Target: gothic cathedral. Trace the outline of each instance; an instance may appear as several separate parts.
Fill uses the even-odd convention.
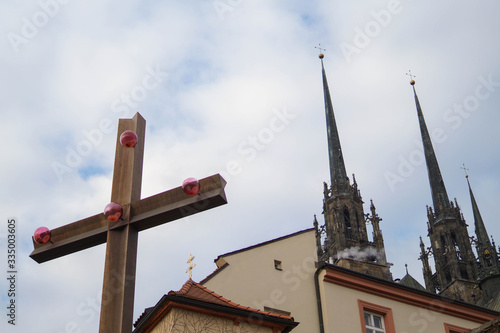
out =
[[[474,217],[476,237],[469,237],[467,225],[456,199],[450,202],[441,174],[431,140],[414,86],[415,81],[411,79],[429,178],[433,207],[427,207],[428,231],[431,246],[427,248],[420,237],[421,260],[423,265],[423,275],[427,291],[451,298],[500,311],[500,259],[494,242],[487,233],[467,177]],[[379,217],[372,200],[370,206],[370,213],[364,214],[363,201],[354,176],[351,182],[347,175],[328,84],[323,63],[324,54],[320,53],[322,73],[327,131],[331,186],[324,182],[324,198],[323,203],[324,225],[320,226],[315,216],[316,243],[319,261],[328,262],[335,265],[379,278],[392,281],[391,264],[387,262]],[[372,225],[372,240],[368,239],[367,223]],[[429,260],[432,256],[436,272],[432,272]],[[413,287],[425,289],[411,278]],[[473,251],[474,246],[477,256]]]

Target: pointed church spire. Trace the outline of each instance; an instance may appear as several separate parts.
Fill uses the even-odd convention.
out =
[[[475,227],[475,232],[477,239],[476,246],[478,257],[480,263],[479,270],[479,275],[483,278],[489,275],[500,273],[500,264],[497,251],[496,251],[494,243],[491,243],[482,218],[478,206],[471,188],[467,171],[465,175],[466,177],[470,195]],[[465,164],[463,168],[466,172]]]
[[[426,250],[425,245],[421,236],[420,237],[420,247],[421,251],[420,256],[418,259],[422,261],[423,269],[423,274],[426,287],[427,290],[431,292],[435,292],[435,285],[432,281],[432,272],[430,267],[428,258],[430,253]]]
[[[323,62],[324,55],[320,52],[319,57],[321,59],[323,83],[325,108],[327,128],[328,144],[330,169],[331,183],[331,187],[339,186],[339,189],[348,187],[348,180],[347,176],[341,148],[339,136],[336,123],[329,89]]]
[[[329,89],[323,62],[324,55],[320,53],[319,57],[321,61],[328,143],[331,183],[330,187],[324,182],[324,189],[323,212],[325,221],[324,230],[325,234],[324,245],[318,245],[318,261],[326,260],[335,265],[365,273],[380,278],[392,281],[392,276],[389,263],[387,263],[383,239],[379,224],[382,219],[377,215],[372,203],[372,216],[364,213],[363,202],[357,183],[353,174],[353,181],[351,185],[347,175],[343,157]],[[377,254],[367,259],[362,259],[348,254],[354,251],[369,251]],[[373,225],[373,241],[368,240],[367,227],[367,221]],[[325,50],[319,47],[320,51]]]
[[[413,89],[422,138],[433,202],[434,210],[428,208],[428,235],[430,239],[432,252],[434,259],[436,273],[431,275],[427,259],[428,255],[421,243],[421,257],[424,267],[424,277],[428,291],[438,291],[444,296],[462,300],[468,302],[474,302],[474,291],[477,286],[477,270],[476,261],[471,245],[466,223],[460,210],[458,203],[453,204],[449,200],[429,134],[414,86],[415,82],[412,78],[410,82]]]
[[[468,174],[466,174],[466,177],[470,195],[471,199],[471,203],[473,212],[475,227],[475,232],[479,243],[483,246],[487,246],[491,247],[491,245],[485,226],[479,210],[478,206],[471,188],[470,183],[468,178]]]
[[[413,89],[417,112],[421,133],[426,161],[434,209],[436,216],[440,216],[444,209],[450,209],[450,203],[448,196],[441,174],[435,153],[432,144],[430,136],[428,131],[415,88],[415,82],[413,79],[409,82],[412,85]]]

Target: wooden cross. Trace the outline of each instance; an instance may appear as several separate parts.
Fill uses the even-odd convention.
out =
[[[120,204],[123,208],[123,218],[115,222],[108,221],[103,213],[51,230],[51,242],[41,245],[34,242],[34,249],[29,257],[40,263],[95,246],[107,242],[106,250],[99,333],[130,333],[132,329],[138,232],[153,227],[228,203],[224,191],[226,182],[219,174],[200,180],[200,190],[197,195],[189,196],[180,187],[140,200],[145,130],[145,119],[138,113],[131,119],[119,119],[112,188],[111,201]],[[127,130],[133,131],[137,134],[138,140],[134,148],[126,148],[120,144],[120,134]]]

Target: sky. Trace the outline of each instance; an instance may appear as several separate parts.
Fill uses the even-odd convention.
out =
[[[8,221],[15,220],[16,251],[16,326],[7,323],[8,279],[0,278],[1,332],[97,332],[105,249],[105,244],[38,265],[30,257],[33,231],[41,225],[52,229],[101,212],[110,199],[117,119],[131,117],[138,111],[147,120],[142,187],[142,198],[177,187],[188,177],[202,178],[219,173],[227,180],[227,205],[139,233],[134,320],[170,290],[178,290],[188,278],[186,260],[195,255],[193,279],[199,282],[215,269],[216,256],[311,227],[315,213],[322,224],[323,181],[329,181],[325,117],[318,45],[326,49],[324,61],[347,171],[355,176],[368,213],[371,198],[377,208],[393,278],[404,277],[406,263],[410,274],[423,284],[419,254],[419,235],[428,247],[426,205],[432,204],[412,90],[407,71],[415,75],[417,93],[428,125],[449,197],[456,198],[473,235],[473,221],[463,163],[469,170],[469,178],[488,232],[500,243],[500,227],[494,210],[500,201],[499,152],[500,59],[498,2],[379,0],[367,2],[274,0],[158,1],[114,1],[44,0],[0,3],[0,110],[3,123],[0,174],[0,267],[7,278]]]

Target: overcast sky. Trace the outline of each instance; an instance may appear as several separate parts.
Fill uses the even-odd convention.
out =
[[[110,199],[117,119],[132,117],[138,110],[147,121],[142,198],[179,186],[186,177],[202,178],[220,172],[227,181],[228,205],[140,233],[134,320],[170,290],[178,290],[189,277],[185,273],[190,252],[196,257],[193,279],[199,282],[216,268],[213,261],[218,255],[311,227],[315,213],[322,224],[323,181],[330,181],[320,62],[316,45],[326,48],[324,59],[348,175],[355,173],[367,213],[370,197],[376,205],[394,278],[405,276],[405,262],[411,275],[422,282],[418,236],[423,236],[428,247],[425,206],[432,203],[426,169],[422,159],[420,135],[408,70],[416,75],[416,86],[450,199],[456,197],[473,234],[473,222],[467,185],[461,167],[464,162],[488,232],[500,242],[500,227],[495,210],[500,201],[499,152],[500,59],[498,1],[372,1],[365,3],[338,1],[255,1],[233,0],[207,1],[112,1],[44,0],[0,3],[0,107],[3,127],[0,204],[0,267],[7,276],[7,220],[13,216],[17,222],[17,327],[6,324],[7,279],[0,279],[2,332],[97,332],[99,312],[91,306],[100,301],[105,249],[103,245],[39,265],[30,258],[33,231],[40,226],[54,228],[101,212]]]

